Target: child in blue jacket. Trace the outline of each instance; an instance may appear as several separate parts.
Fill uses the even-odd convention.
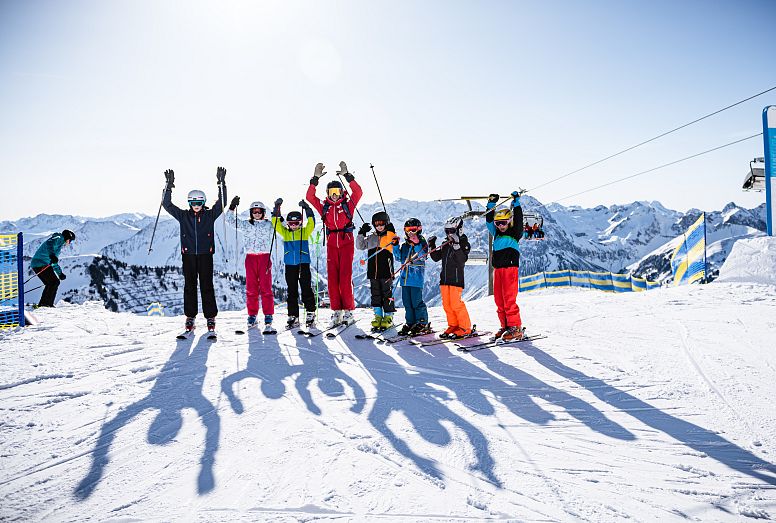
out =
[[[402,288],[402,299],[405,309],[405,324],[400,331],[399,335],[417,335],[431,333],[428,317],[427,307],[422,296],[424,282],[425,262],[429,249],[426,241],[422,234],[422,224],[418,218],[410,218],[404,224],[405,241],[399,249],[394,249],[394,258],[403,265],[399,277]],[[398,237],[394,240],[398,243]]]

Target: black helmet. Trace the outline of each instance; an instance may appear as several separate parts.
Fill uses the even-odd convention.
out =
[[[344,189],[342,183],[337,180],[333,180],[328,183],[326,187],[327,191],[332,188],[335,188]]]
[[[302,213],[299,211],[292,211],[287,214],[286,220],[289,221],[297,221],[301,222],[303,217],[302,218]]]
[[[75,241],[76,237],[74,233],[74,232],[71,231],[66,229],[62,231],[62,235],[65,240],[74,241]]]
[[[406,233],[408,228],[416,228],[414,232],[418,234],[422,233],[422,224],[420,220],[416,218],[410,218],[405,222],[404,227]]]
[[[387,225],[390,221],[388,214],[384,211],[379,211],[375,213],[374,213],[371,219],[372,225],[374,225],[376,221],[381,221],[385,223]]]

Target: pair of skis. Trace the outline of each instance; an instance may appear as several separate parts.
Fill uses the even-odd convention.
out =
[[[194,329],[190,330],[185,330],[176,336],[176,340],[185,340],[189,339],[194,336]],[[207,340],[213,341],[217,341],[217,336],[216,331],[208,331],[205,336]]]
[[[258,324],[254,324],[249,326],[245,329],[236,329],[234,334],[240,335],[244,335],[248,331],[252,329],[258,330]],[[263,335],[273,335],[277,334],[277,330],[270,325],[268,328],[265,324],[265,328],[261,331]]]
[[[351,322],[345,323],[339,323],[323,330],[317,331],[307,330],[301,329],[297,331],[298,334],[310,338],[314,338],[323,335],[328,339],[332,339],[335,338],[341,334],[351,326],[355,324],[355,321]]]
[[[525,328],[523,328],[523,336],[518,339],[505,340],[501,339],[491,339],[484,342],[471,345],[466,345],[456,344],[456,349],[461,352],[470,352],[511,344],[525,342],[530,342],[535,340],[547,338],[547,335],[541,334],[525,335]]]

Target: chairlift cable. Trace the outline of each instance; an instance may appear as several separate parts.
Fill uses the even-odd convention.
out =
[[[656,136],[624,149],[594,162],[550,180],[531,189],[528,191],[534,191],[560,180],[594,166],[632,150],[661,138],[713,116],[746,102],[776,89],[776,85],[765,90],[741,100],[689,122],[662,133]]]
[[[555,200],[550,203],[555,203],[605,187],[655,171],[673,165],[701,156],[757,137],[762,136],[762,132],[756,134],[706,150],[662,165],[611,181],[601,185]]]

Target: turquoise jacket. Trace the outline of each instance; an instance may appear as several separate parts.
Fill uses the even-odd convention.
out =
[[[62,248],[65,244],[65,240],[61,233],[54,233],[44,242],[40,246],[37,250],[31,261],[30,265],[37,273],[43,267],[50,265],[57,275],[62,276],[62,271],[58,263],[58,258]]]

